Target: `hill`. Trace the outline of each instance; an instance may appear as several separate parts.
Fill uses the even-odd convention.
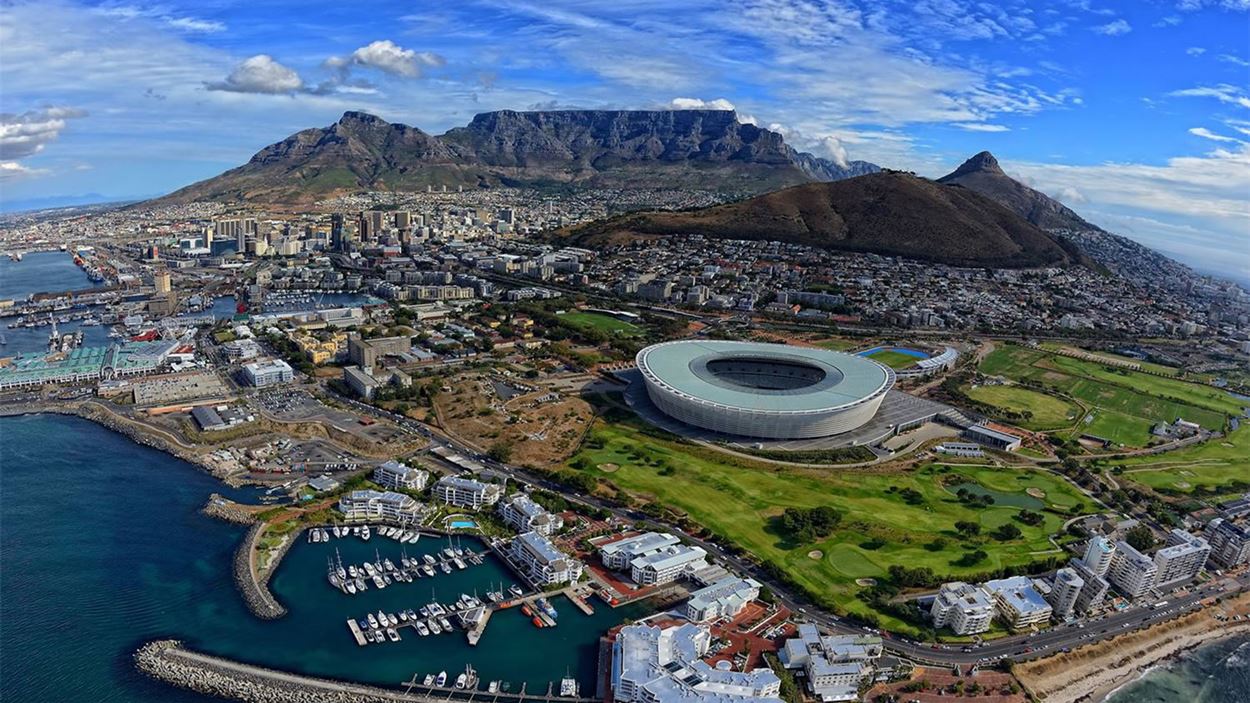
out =
[[[637,238],[696,234],[725,239],[776,240],[832,249],[891,255],[963,266],[1030,267],[1085,263],[1078,250],[1028,222],[1000,204],[969,189],[938,183],[902,172],[881,172],[833,182],[800,185],[741,201],[693,211],[637,213],[589,224],[560,234],[569,240],[588,245],[605,245]]]
[[[1011,178],[1001,168],[996,158],[989,151],[982,151],[966,161],[953,172],[938,179],[939,183],[963,186],[994,200],[1040,228],[1048,230],[1101,231],[1098,227],[1089,223],[1063,204],[1040,192]]]
[[[303,130],[258,152],[248,163],[160,198],[164,203],[209,200],[232,202],[300,202],[345,192],[368,190],[414,190],[432,186],[552,186],[689,188],[750,194],[814,180],[831,180],[879,170],[874,164],[858,161],[842,165],[794,150],[775,132],[739,122],[734,111],[702,110],[662,111],[571,110],[526,112],[501,111],[478,114],[469,124],[437,136],[361,112],[347,112],[332,126]]]

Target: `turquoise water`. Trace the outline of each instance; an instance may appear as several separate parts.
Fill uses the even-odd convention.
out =
[[[1150,672],[1140,679],[1121,688],[1106,699],[1106,703],[1244,703],[1250,700],[1250,636],[1241,636],[1202,647],[1187,653],[1182,657]]]
[[[471,662],[485,680],[504,679],[537,691],[571,671],[592,692],[599,634],[641,610],[600,607],[587,617],[567,603],[556,603],[561,614],[558,628],[537,630],[517,610],[496,613],[478,647],[469,647],[461,634],[422,638],[405,631],[403,642],[357,647],[344,621],[383,608],[388,612],[429,602],[432,587],[441,601],[515,579],[498,561],[353,597],[334,590],[325,579],[326,560],[337,547],[346,563],[372,559],[376,551],[395,560],[403,547],[378,536],[368,542],[349,538],[326,544],[295,544],[272,581],[272,590],[291,613],[276,621],[257,621],[246,610],[231,580],[230,559],[245,530],[197,514],[210,491],[226,492],[219,483],[189,465],[76,417],[31,416],[0,419],[0,646],[0,700],[29,701],[176,702],[205,700],[147,680],[132,669],[131,654],[144,641],[172,636],[205,651],[283,669],[394,686],[417,672],[458,671]],[[444,546],[436,540],[427,538],[406,548],[411,556]]]
[[[472,529],[477,527],[477,525],[474,521],[468,520],[452,520],[449,525],[451,529]]]

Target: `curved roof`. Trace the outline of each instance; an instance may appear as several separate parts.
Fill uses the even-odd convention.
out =
[[[712,340],[683,340],[658,344],[644,349],[637,355],[638,366],[648,381],[682,395],[728,408],[777,413],[804,413],[835,410],[853,405],[887,390],[894,383],[894,373],[886,367],[870,359],[826,349],[746,342]],[[770,390],[750,388],[721,378],[708,369],[708,363],[720,359],[731,360],[735,358],[765,360],[815,367],[824,373],[823,378],[809,385],[786,390]]]

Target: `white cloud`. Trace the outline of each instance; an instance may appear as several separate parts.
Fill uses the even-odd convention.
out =
[[[719,98],[708,101],[696,98],[692,98],[678,97],[673,99],[668,106],[675,110],[690,110],[694,109],[707,110],[735,110],[735,105],[727,99]]]
[[[1240,67],[1250,67],[1250,61],[1247,60],[1235,55],[1225,53],[1218,56],[1219,61],[1233,64]]]
[[[1097,33],[1108,36],[1118,36],[1126,34],[1132,31],[1131,25],[1125,19],[1118,19],[1109,23],[1091,28]]]
[[[816,153],[819,156],[824,156],[843,168],[848,167],[848,157],[846,147],[839,138],[835,136],[829,135],[820,139],[820,147]]]
[[[984,123],[953,123],[952,126],[966,131],[990,133],[997,133],[1010,131],[1010,128],[1004,125]]]
[[[96,13],[114,20],[124,21],[139,20],[151,20],[159,22],[173,29],[189,33],[215,33],[225,31],[227,27],[223,22],[188,16],[181,17],[170,14],[164,7],[146,7],[135,5],[105,5],[95,9]]]
[[[211,33],[215,33],[225,31],[227,27],[224,23],[213,20],[206,20],[189,17],[167,19],[167,23],[170,27],[188,32]]]
[[[1241,143],[1241,140],[1224,135],[1220,135],[1202,127],[1195,127],[1188,130],[1190,134],[1206,139],[1215,141],[1224,142]]]
[[[1064,186],[1056,192],[1052,194],[1052,197],[1070,206],[1079,204],[1088,203],[1088,198],[1078,189],[1071,186]]]
[[[16,180],[46,174],[46,170],[27,167],[15,161],[5,161],[0,163],[0,182]]]
[[[209,90],[243,93],[276,94],[287,94],[303,89],[303,81],[295,71],[277,62],[269,55],[261,54],[249,58],[238,64],[224,80],[206,84]]]
[[[0,159],[22,159],[38,153],[50,142],[56,139],[66,126],[66,120],[86,116],[86,112],[78,109],[61,107],[50,107],[44,109],[28,111],[20,114],[0,113]]]
[[[324,62],[327,67],[345,73],[352,67],[372,68],[394,75],[409,78],[420,77],[424,69],[443,66],[446,62],[442,56],[431,52],[419,52],[401,47],[389,40],[378,40],[357,49],[347,57],[331,57]]]
[[[1213,86],[1204,86],[1174,91],[1168,95],[1179,97],[1207,97],[1214,98],[1222,103],[1238,105],[1242,107],[1250,108],[1250,100],[1240,88],[1227,84],[1220,84]]]
[[[1195,57],[1203,55],[1206,51],[1206,49],[1202,47],[1198,47],[1190,47],[1186,49],[1186,54]]]

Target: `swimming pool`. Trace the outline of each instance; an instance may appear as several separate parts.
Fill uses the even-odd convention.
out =
[[[448,523],[448,527],[452,529],[473,529],[478,527],[475,521],[464,519],[455,519],[457,520],[452,520]]]

